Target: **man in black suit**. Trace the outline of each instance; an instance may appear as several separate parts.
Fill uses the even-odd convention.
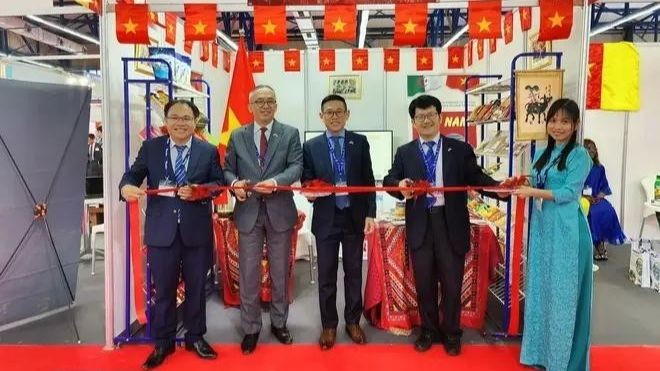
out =
[[[174,352],[177,323],[176,314],[176,292],[181,272],[185,283],[185,300],[183,304],[183,321],[187,331],[185,335],[186,349],[205,359],[215,359],[217,354],[202,337],[206,331],[205,285],[213,254],[212,199],[218,192],[207,192],[203,195],[193,189],[199,185],[215,186],[224,184],[223,172],[219,164],[216,148],[212,145],[193,137],[195,122],[200,113],[197,107],[189,101],[177,100],[168,103],[164,108],[168,135],[144,141],[135,161],[122,178],[120,188],[122,198],[128,201],[136,200],[146,194],[139,187],[146,176],[149,189],[179,187],[177,193],[172,192],[147,197],[147,203],[144,242],[148,248],[148,259],[155,289],[155,306],[150,313],[151,335],[155,342],[155,349],[142,366],[147,370],[161,364],[168,355]]]
[[[422,331],[415,343],[415,350],[427,351],[434,341],[442,341],[448,354],[454,356],[460,353],[462,331],[460,327],[461,291],[466,253],[470,246],[470,229],[466,192],[441,192],[413,197],[412,191],[392,192],[395,197],[406,200],[406,214],[405,218],[407,247],[412,255],[419,310],[422,324]],[[498,186],[498,182],[486,175],[476,162],[475,154],[469,144],[439,135],[442,107],[440,101],[433,96],[421,95],[409,104],[409,114],[413,125],[420,137],[398,148],[392,167],[384,180],[384,185],[406,187],[417,181],[425,180],[437,187],[448,186]],[[441,285],[442,306],[442,322],[440,326],[438,309],[438,278]]]
[[[87,160],[87,164],[86,177],[102,177],[103,173],[102,166],[103,155],[102,148],[101,144],[97,142],[95,134],[88,134]]]
[[[362,272],[364,235],[374,229],[376,212],[375,193],[351,194],[338,193],[321,196],[307,193],[307,198],[314,203],[313,210],[312,231],[315,236],[318,255],[319,297],[321,317],[323,327],[319,341],[322,350],[330,349],[335,343],[338,318],[336,303],[338,257],[339,245],[342,244],[342,261],[344,273],[345,301],[344,316],[348,335],[356,344],[364,344],[366,340],[365,335],[359,324],[363,309],[362,296]],[[373,174],[368,142],[365,136],[344,129],[350,115],[344,98],[338,95],[330,95],[322,99],[320,117],[327,129],[325,133],[305,143],[303,147],[303,167],[302,182],[317,179],[340,186],[373,186],[375,182]]]

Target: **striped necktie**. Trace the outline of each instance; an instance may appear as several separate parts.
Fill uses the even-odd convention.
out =
[[[177,150],[177,155],[175,163],[175,179],[178,186],[184,185],[186,180],[186,176],[185,161],[183,154],[187,146],[185,145],[176,145],[174,146]]]

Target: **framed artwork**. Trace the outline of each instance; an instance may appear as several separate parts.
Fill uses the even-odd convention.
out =
[[[335,76],[329,76],[329,94],[335,94],[340,95],[346,99],[361,99],[361,79],[360,75],[337,75]]]
[[[134,44],[134,58],[149,58],[149,46],[159,46],[158,40],[150,37],[150,44]],[[134,65],[134,71],[146,75],[153,76],[153,69],[149,63],[135,62]]]
[[[538,32],[535,33],[530,33],[528,39],[527,51],[534,53],[543,53],[552,52],[552,41],[538,41]],[[527,59],[527,69],[541,69],[547,66],[552,64],[553,57],[548,56],[544,57],[538,56]]]
[[[556,100],[562,97],[563,87],[563,70],[535,70],[531,71],[515,71],[515,97],[516,119],[516,140],[522,141],[533,140],[546,140],[546,113],[551,104]]]

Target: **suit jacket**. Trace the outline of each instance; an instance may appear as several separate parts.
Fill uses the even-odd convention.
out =
[[[212,202],[211,198],[196,201],[184,201],[177,197],[157,196],[147,196],[147,204],[144,236],[145,244],[149,246],[170,246],[174,240],[176,234],[178,217],[177,210],[181,213],[179,227],[184,245],[191,246],[213,246],[212,209]],[[165,179],[165,156],[168,136],[162,136],[143,142],[136,159],[132,166],[123,176],[119,187],[129,184],[140,186],[146,176],[149,189],[157,189],[161,181]],[[187,179],[190,184],[217,185],[224,185],[224,180],[222,169],[219,164],[216,147],[208,143],[193,137],[191,145],[187,171]],[[171,162],[167,160],[168,168],[168,173],[171,179],[174,173]]]
[[[265,161],[265,165],[262,169],[257,158],[257,149],[254,142],[254,124],[245,125],[231,132],[226,154],[224,174],[228,184],[238,180],[248,179],[252,185],[264,180],[274,179],[279,186],[290,185],[299,180],[302,172],[302,152],[298,129],[275,120],[272,125]],[[264,201],[269,219],[274,229],[280,232],[292,229],[297,220],[297,212],[291,191],[277,191],[269,195],[263,195],[255,191],[244,201],[237,201],[234,210],[234,220],[240,233],[247,233],[252,230],[256,222],[260,204]]]
[[[103,150],[101,145],[97,141],[93,145],[93,150],[91,156],[88,152],[87,156],[87,160],[86,177],[102,177],[103,173],[102,167],[103,155]],[[89,153],[89,144],[86,149]]]
[[[375,183],[369,149],[369,144],[365,136],[346,130],[345,133],[344,144],[346,160],[346,174],[348,186],[373,186]],[[302,181],[318,179],[334,184],[334,173],[329,152],[328,141],[325,133],[310,140],[303,145],[303,170]],[[335,212],[335,194],[329,196],[317,198],[313,203],[314,210],[312,222],[312,231],[317,238],[324,238],[329,234],[332,226]],[[350,204],[349,208],[353,223],[359,231],[363,230],[366,217],[376,217],[375,193],[354,193],[349,195]]]
[[[443,186],[496,186],[500,183],[485,174],[477,164],[475,155],[470,145],[464,142],[442,136]],[[463,254],[469,250],[470,242],[469,214],[467,207],[467,192],[445,192],[444,196],[445,202],[445,213],[449,237],[452,247],[456,253]],[[397,149],[393,165],[388,174],[384,179],[384,186],[397,186],[402,179],[409,178],[414,181],[427,179],[425,175],[426,170],[422,155],[419,150],[418,140],[413,140]],[[417,249],[422,245],[427,225],[427,218],[425,196],[406,200],[406,230],[407,246],[413,250]],[[403,195],[399,192],[390,192],[393,196],[399,199],[403,199]],[[497,197],[494,193],[482,192],[488,196]]]

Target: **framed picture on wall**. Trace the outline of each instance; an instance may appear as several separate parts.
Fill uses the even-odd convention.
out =
[[[149,49],[150,46],[158,46],[159,44],[157,40],[153,38],[150,38],[150,44],[134,44],[134,58],[150,58]],[[146,75],[153,76],[153,69],[149,63],[135,62],[134,65],[134,71]]]
[[[329,94],[335,94],[340,95],[346,99],[361,99],[361,79],[360,75],[336,75],[334,76],[329,76]]]
[[[522,141],[533,140],[546,140],[546,114],[552,102],[562,97],[563,87],[563,70],[537,70],[535,71],[515,71],[515,77],[516,127],[516,140]]]
[[[535,33],[530,33],[528,40],[527,51],[534,53],[543,53],[552,52],[552,41],[538,41],[538,32]],[[527,59],[527,68],[532,70],[537,69],[541,69],[551,64],[553,58],[549,56],[542,57],[540,55]]]

